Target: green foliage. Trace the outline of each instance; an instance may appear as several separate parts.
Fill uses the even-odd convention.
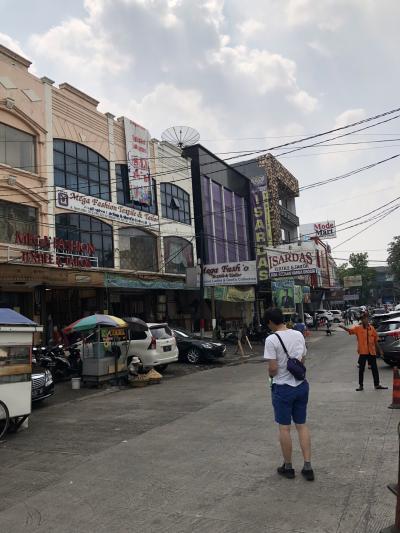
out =
[[[360,304],[365,304],[369,303],[371,291],[376,275],[375,271],[368,266],[368,252],[363,253],[351,253],[349,259],[350,267],[346,264],[338,266],[339,276],[342,282],[345,276],[361,275],[362,279],[362,286],[359,290],[360,294]]]
[[[343,279],[344,277],[349,275],[348,273],[349,269],[348,267],[348,263],[345,263],[341,265],[336,267],[336,270],[339,281],[340,279],[340,283],[342,286],[344,282]]]
[[[388,264],[394,277],[396,281],[400,281],[400,236],[395,236],[391,242],[388,247]]]

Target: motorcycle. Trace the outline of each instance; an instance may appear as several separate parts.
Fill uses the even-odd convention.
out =
[[[50,371],[55,382],[67,379],[71,377],[71,364],[65,354],[63,345],[58,345],[50,347],[40,345],[33,347],[32,352],[33,361],[44,368],[48,369]]]

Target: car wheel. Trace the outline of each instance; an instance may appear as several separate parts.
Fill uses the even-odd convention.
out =
[[[159,372],[164,373],[168,366],[168,364],[162,364],[157,366],[156,365],[155,370],[157,370]]]
[[[0,401],[0,441],[7,431],[10,422],[9,413],[8,409],[4,402]]]
[[[384,362],[388,365],[392,367],[396,366],[395,365],[395,362],[391,360],[389,360],[384,358]]]
[[[193,347],[187,352],[186,357],[187,362],[191,364],[196,364],[200,361],[201,357],[201,355],[200,351],[196,348]]]

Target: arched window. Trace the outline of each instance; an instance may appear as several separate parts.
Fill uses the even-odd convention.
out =
[[[36,172],[35,157],[35,138],[33,135],[10,126],[0,123],[0,163],[3,163],[15,168],[19,168],[31,172]]]
[[[110,184],[109,165],[108,161],[96,152],[86,146],[70,141],[66,141],[59,139],[55,139],[53,144],[54,148],[54,177],[56,185],[71,190],[80,192],[82,194],[97,197],[106,200],[110,200]]]
[[[161,183],[160,185],[162,212],[162,216],[166,218],[187,224],[191,224],[190,215],[190,195],[178,186],[168,183]]]
[[[119,233],[120,265],[122,269],[158,272],[157,247],[157,238],[151,234],[137,228],[127,227],[129,228],[120,228]]]
[[[96,249],[95,256],[98,256],[98,266],[112,268],[114,264],[113,239],[111,226],[93,217],[87,215],[63,213],[56,215],[56,236],[63,239],[79,241],[83,243],[90,243],[94,245]]]
[[[171,237],[164,237],[164,245],[165,267],[166,272],[171,273],[183,274],[186,272],[186,268],[193,267],[194,263],[193,254],[193,247],[191,242],[183,238],[171,236]]]
[[[117,199],[118,203],[135,209],[157,215],[157,204],[156,183],[155,179],[152,179],[152,203],[148,205],[141,204],[131,199],[129,185],[128,166],[124,164],[116,164],[116,177]]]

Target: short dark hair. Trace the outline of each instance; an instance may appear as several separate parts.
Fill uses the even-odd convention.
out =
[[[265,315],[265,321],[267,325],[269,321],[270,321],[274,323],[275,325],[279,325],[284,323],[284,316],[280,308],[270,308],[266,310]]]

